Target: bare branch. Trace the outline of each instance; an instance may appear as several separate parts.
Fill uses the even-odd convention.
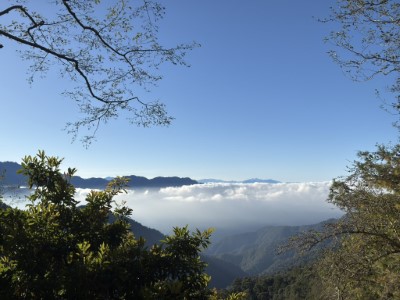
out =
[[[93,2],[84,2],[76,0],[53,1],[54,9],[50,14],[46,12],[42,14],[22,5],[13,5],[0,12],[0,23],[4,16],[14,11],[21,14],[12,18],[11,24],[0,24],[0,37],[18,43],[24,51],[22,57],[31,61],[32,80],[34,74],[47,71],[50,66],[58,65],[62,76],[68,75],[76,84],[75,90],[64,92],[65,95],[76,101],[85,117],[75,122],[68,122],[69,131],[75,140],[81,127],[85,127],[91,133],[84,138],[93,139],[100,125],[118,117],[120,113],[127,112],[129,122],[140,126],[169,125],[173,118],[168,115],[164,105],[156,101],[145,101],[138,98],[137,88],[148,90],[148,84],[153,85],[163,77],[157,73],[160,64],[167,62],[186,65],[184,60],[185,52],[197,47],[195,43],[170,47],[164,47],[158,43],[156,21],[162,18],[164,8],[156,2],[149,0],[144,1],[141,6],[139,1],[125,5],[125,0],[115,1],[104,16],[102,14],[109,3],[103,3],[101,9]],[[0,42],[0,48],[5,47]],[[50,19],[43,17],[50,15]]]

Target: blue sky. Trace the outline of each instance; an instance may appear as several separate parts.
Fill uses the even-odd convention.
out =
[[[326,53],[331,46],[322,41],[332,27],[318,22],[313,17],[325,17],[334,1],[305,0],[301,1],[256,1],[208,0],[198,1],[177,0],[168,2],[166,16],[160,26],[160,39],[167,44],[196,41],[203,45],[187,55],[191,68],[163,66],[164,80],[148,94],[138,91],[142,96],[162,100],[175,120],[169,128],[137,128],[120,119],[100,128],[96,142],[87,151],[79,142],[71,143],[71,138],[63,129],[67,121],[75,120],[78,112],[73,102],[60,95],[71,83],[52,74],[42,80],[38,78],[31,87],[26,80],[27,62],[21,61],[12,44],[1,38],[5,47],[0,50],[1,130],[0,161],[19,161],[25,154],[35,154],[38,149],[44,149],[50,155],[65,157],[65,167],[76,167],[81,177],[125,175],[134,174],[148,177],[163,176],[188,176],[195,179],[212,178],[241,180],[253,177],[274,179],[282,181],[324,181],[346,174],[346,167],[356,156],[357,150],[373,150],[375,143],[397,142],[397,132],[391,125],[394,118],[380,108],[381,101],[374,94],[376,88],[384,89],[388,81],[381,79],[365,83],[354,83],[330,59]]]

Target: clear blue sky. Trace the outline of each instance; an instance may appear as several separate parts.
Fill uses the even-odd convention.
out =
[[[325,17],[329,12],[329,7],[334,1],[305,0],[301,1],[268,1],[206,0],[200,1],[177,0],[168,2],[166,16],[161,25],[160,38],[167,44],[196,41],[203,45],[188,54],[187,60],[193,65],[189,68],[167,66],[163,68],[164,79],[149,95],[162,100],[176,119],[170,127],[144,129],[131,126],[121,119],[100,128],[97,141],[87,151],[79,142],[71,143],[71,138],[62,130],[66,122],[75,120],[78,111],[74,103],[59,94],[71,84],[65,79],[49,76],[29,86],[26,80],[27,63],[20,59],[11,43],[1,40],[5,47],[0,50],[1,131],[0,148],[0,161],[19,161],[25,154],[35,154],[38,149],[44,149],[50,155],[65,157],[65,166],[77,167],[81,177],[125,175],[134,174],[148,177],[163,176],[188,176],[195,179],[210,178],[228,179],[271,178],[283,181],[322,181],[346,174],[346,167],[355,157],[358,150],[372,150],[376,143],[397,142],[397,132],[391,125],[393,117],[379,108],[381,101],[374,95],[375,88],[384,88],[386,83],[384,79],[366,83],[353,83],[327,56],[329,45],[322,41],[332,27],[317,22],[313,17]]]

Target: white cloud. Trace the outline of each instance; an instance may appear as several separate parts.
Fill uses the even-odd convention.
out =
[[[141,190],[131,191],[118,197],[118,199],[126,201],[127,205],[133,209],[133,218],[146,226],[153,227],[167,234],[175,226],[183,226],[187,224],[192,228],[196,227],[201,228],[214,227],[218,230],[254,228],[266,225],[297,225],[310,224],[342,215],[340,211],[326,201],[329,191],[330,182],[311,182],[309,183],[285,183],[271,184],[265,183],[243,184],[212,183],[178,187],[170,187],[157,190]],[[84,199],[84,190],[78,189],[80,201]]]

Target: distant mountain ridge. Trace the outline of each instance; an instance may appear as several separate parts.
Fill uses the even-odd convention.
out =
[[[208,179],[204,179],[196,180],[200,183],[280,183],[282,182],[272,179],[265,179],[253,178],[241,181],[226,180],[214,179],[210,178]]]
[[[198,184],[198,182],[188,177],[157,177],[150,179],[141,176],[129,175],[131,176],[124,176],[129,179],[128,188],[153,188],[174,187],[178,187],[188,185]],[[27,185],[27,178],[21,174],[17,174],[17,171],[22,168],[20,164],[13,162],[0,162],[0,172],[5,171],[4,178],[1,184],[8,185],[13,185],[22,186]],[[70,182],[77,188],[81,188],[104,189],[110,181],[110,177],[104,178],[83,178],[79,176],[73,176]]]

